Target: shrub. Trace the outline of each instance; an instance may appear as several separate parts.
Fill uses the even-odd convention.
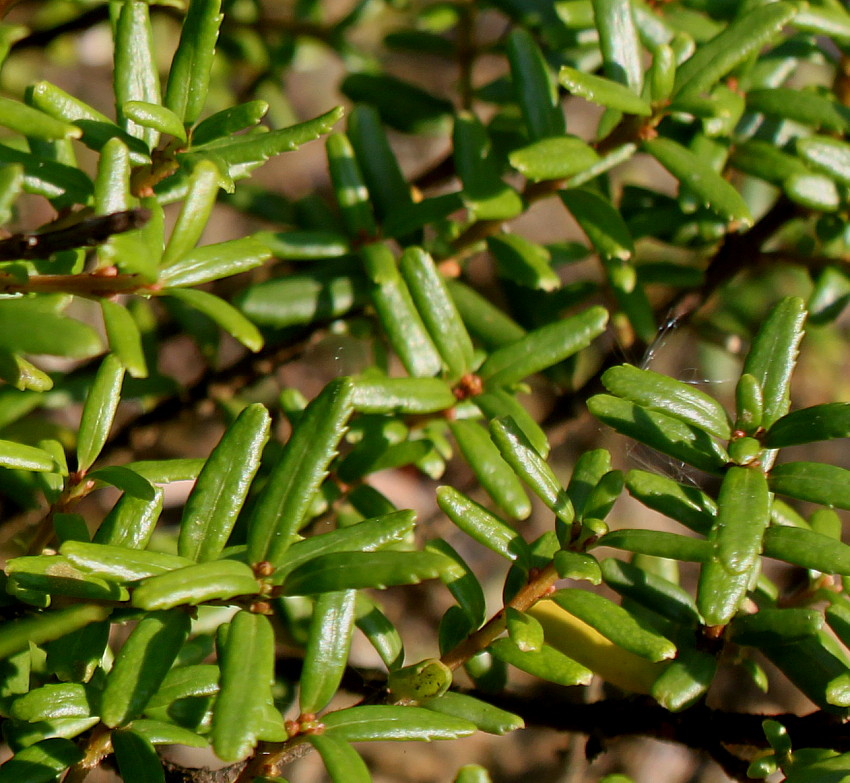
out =
[[[370,781],[360,742],[455,739],[480,731],[503,735],[531,725],[590,735],[589,757],[617,736],[657,736],[706,753],[734,780],[780,774],[791,783],[850,779],[844,720],[850,707],[850,555],[837,509],[850,509],[850,477],[844,456],[816,444],[850,436],[850,405],[826,367],[844,348],[848,245],[850,15],[841,3],[587,0],[355,4],[340,16],[315,0],[291,4],[189,0],[185,9],[134,0],[83,5],[54,1],[15,10],[27,26],[0,25],[6,97],[0,99],[0,216],[17,230],[0,241],[0,485],[5,513],[0,635],[0,718],[10,758],[0,768],[0,782],[81,781],[97,767],[114,765],[124,781],[207,780],[212,773],[160,758],[157,744],[210,749],[228,767],[216,779],[269,781],[312,748],[336,783]],[[41,68],[71,80],[74,43],[81,30],[112,32],[115,118],[42,77]],[[245,180],[280,154],[283,177],[306,143],[324,144],[331,186],[296,198]],[[280,86],[307,59],[346,66],[338,100],[300,123]],[[320,381],[265,376],[315,346],[335,341],[355,352],[356,373]],[[206,409],[222,423],[218,441],[147,449],[138,434]],[[435,489],[439,514],[420,520],[374,477],[387,469],[416,476],[426,489],[446,471],[453,484]],[[671,330],[686,334],[688,360],[734,387],[703,389],[655,369]],[[577,433],[586,409],[602,424],[565,461],[551,441],[557,432]],[[768,692],[774,712],[809,699],[811,714],[758,715],[744,678]],[[640,470],[628,464],[633,441],[669,458],[682,474],[673,479],[657,459]],[[440,91],[421,67],[416,84],[400,76],[408,63],[452,70],[455,85]],[[441,778],[466,783],[490,780],[471,750],[467,765]],[[349,661],[354,634],[371,645],[374,671]],[[193,339],[204,366],[182,386],[187,357],[184,336]],[[402,140],[427,161],[413,177],[398,155]],[[791,407],[791,383],[802,341],[801,403]],[[530,223],[541,207],[561,216],[541,233]],[[47,205],[53,219],[36,230],[25,222]],[[631,522],[639,503],[657,513],[647,525]],[[744,695],[735,700],[711,685],[725,679]],[[437,610],[429,639],[411,636]],[[602,447],[613,429],[624,460]],[[405,658],[403,640],[428,653]],[[228,236],[226,209],[242,218]],[[175,507],[181,481],[192,491]]]

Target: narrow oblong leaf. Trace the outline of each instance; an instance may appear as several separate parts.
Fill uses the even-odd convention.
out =
[[[64,557],[55,555],[14,558],[6,567],[10,587],[87,600],[122,601],[128,598],[127,591],[117,585],[80,571],[72,566]]]
[[[142,550],[146,547],[162,510],[163,492],[160,488],[155,488],[152,497],[146,498],[126,493],[116,504],[100,525],[93,538],[95,543]]]
[[[536,652],[542,648],[544,639],[543,630],[538,621],[530,615],[509,606],[505,608],[505,617],[506,629],[510,639],[521,652]]]
[[[718,665],[717,656],[700,650],[688,648],[679,648],[677,658],[668,665],[652,685],[651,694],[656,701],[671,712],[678,712],[696,704],[707,692],[714,678]]]
[[[45,739],[19,751],[0,766],[0,783],[49,783],[55,779],[70,766],[82,760],[85,752],[69,739],[55,737]]]
[[[844,106],[812,91],[777,87],[777,88],[751,90],[747,92],[746,99],[748,109],[832,131],[842,133],[850,129],[850,114]]]
[[[647,660],[656,662],[674,657],[676,653],[676,646],[667,639],[643,624],[626,610],[603,597],[585,590],[566,588],[552,594],[551,599],[568,612],[592,627],[616,645]]]
[[[438,697],[425,700],[421,706],[443,714],[449,715],[463,719],[475,724],[479,730],[492,734],[501,735],[523,728],[525,724],[521,717],[476,698],[468,695],[449,691]]]
[[[281,592],[286,595],[305,595],[335,591],[368,588],[384,588],[391,585],[416,584],[427,579],[439,578],[446,570],[456,570],[456,564],[444,555],[436,552],[376,551],[372,552],[333,552],[317,556],[290,572],[281,586]]]
[[[179,214],[172,229],[168,242],[163,252],[161,263],[165,268],[179,261],[196,246],[206,226],[217,196],[219,188],[220,173],[217,166],[209,161],[200,161],[193,169],[187,185],[187,192]]]
[[[625,474],[625,484],[631,494],[646,506],[675,520],[698,533],[707,534],[713,524],[717,509],[715,501],[696,487],[678,483],[667,477],[640,470],[631,470]]]
[[[162,763],[152,743],[142,735],[132,730],[125,729],[113,732],[111,736],[111,740],[120,774],[123,780],[128,783],[164,783],[165,777]]]
[[[705,161],[686,148],[671,139],[660,138],[644,141],[643,148],[660,162],[672,175],[704,204],[726,220],[740,227],[752,226],[753,219],[748,206],[737,190],[719,174]]]
[[[191,565],[192,561],[187,558],[176,555],[98,543],[70,540],[63,543],[59,552],[78,568],[104,578],[127,583]]]
[[[475,575],[457,551],[447,542],[442,539],[435,539],[428,542],[426,549],[430,551],[435,551],[445,555],[453,560],[456,566],[452,571],[444,574],[443,580],[460,607],[467,615],[473,628],[477,629],[484,624],[486,617],[486,606],[483,588]]]
[[[850,547],[831,536],[811,530],[774,525],[766,529],[763,543],[765,556],[777,559],[823,573],[850,575]]]
[[[352,742],[386,740],[422,740],[427,741],[458,738],[475,733],[476,727],[471,721],[438,713],[421,707],[386,705],[363,705],[333,712],[323,717],[322,721],[328,734],[336,739]]]
[[[292,534],[297,531],[309,509],[310,503],[327,475],[328,468],[337,451],[338,445],[347,428],[347,422],[353,410],[354,383],[348,378],[339,378],[329,384],[308,406],[299,420],[277,463],[272,466],[268,482],[258,499],[249,521],[248,547],[251,562],[269,561],[278,565],[290,544]]]
[[[604,259],[629,260],[634,254],[634,243],[628,228],[621,214],[606,198],[590,190],[578,188],[569,188],[559,192],[559,197],[584,231],[597,253]]]
[[[530,32],[521,28],[515,28],[508,37],[507,50],[516,100],[520,107],[529,137],[534,141],[547,137],[562,136],[565,131],[565,123],[563,113],[558,99],[557,88],[554,78],[539,48]]]
[[[643,116],[649,116],[653,113],[650,104],[628,87],[621,83],[610,79],[583,72],[568,66],[562,66],[558,76],[559,83],[569,92],[596,104],[628,114]]]
[[[717,474],[721,473],[729,458],[724,449],[705,432],[679,420],[658,412],[645,409],[626,400],[600,393],[590,398],[587,404],[591,413],[617,431],[668,455],[707,472]]]
[[[122,646],[107,677],[100,703],[100,713],[102,721],[109,727],[120,726],[140,714],[149,699],[158,689],[182,646],[189,631],[190,621],[188,614],[179,610],[149,614],[141,620]]]
[[[127,308],[115,302],[102,297],[100,304],[110,349],[133,378],[146,378],[148,374],[147,365],[142,346],[141,335],[138,326]]]
[[[508,157],[511,166],[521,173],[527,178],[534,181],[565,179],[585,171],[595,164],[599,162],[599,156],[591,146],[576,136],[567,135],[558,137],[544,138],[511,152]]]
[[[7,440],[0,440],[0,466],[8,468],[40,472],[53,472],[57,470],[57,465],[52,455],[43,449]]]
[[[586,348],[604,330],[609,314],[601,307],[592,307],[578,314],[527,333],[524,337],[493,352],[477,372],[486,383],[488,390],[501,386],[508,386],[526,377],[556,364]]]
[[[254,268],[270,258],[271,254],[265,246],[250,236],[197,248],[184,254],[180,261],[160,271],[159,282],[164,288],[171,288],[191,286],[234,275]]]
[[[708,541],[667,532],[642,529],[622,529],[609,532],[600,538],[598,545],[621,549],[632,552],[683,561],[702,562],[710,559],[713,550]]]
[[[730,640],[738,644],[759,647],[790,643],[816,634],[824,624],[824,616],[820,611],[798,607],[786,608],[764,607],[754,614],[737,616],[730,625]]]
[[[740,63],[744,62],[753,52],[757,52],[793,18],[798,8],[791,2],[778,2],[758,7],[748,13],[739,16],[718,35],[697,49],[696,53],[680,66],[677,74],[674,96],[696,95],[707,91]]]
[[[360,239],[376,236],[377,229],[368,191],[350,142],[345,134],[336,133],[329,136],[326,141],[326,149],[328,160],[328,166],[342,220],[350,237]]]
[[[79,138],[82,133],[78,127],[53,117],[48,114],[19,102],[0,96],[0,125],[18,133],[33,138],[46,140]]]
[[[404,649],[400,634],[374,601],[361,592],[357,594],[355,623],[359,629],[369,641],[387,668],[391,671],[401,666],[404,661]]]
[[[220,652],[221,682],[213,713],[211,736],[216,755],[224,761],[238,761],[246,757],[256,744],[263,724],[274,672],[274,633],[268,617],[240,610],[230,624],[223,647]]]
[[[6,622],[2,626],[4,632],[0,636],[0,659],[5,659],[24,649],[28,649],[30,643],[39,644],[60,638],[92,623],[106,619],[112,611],[111,607],[95,604],[86,604],[82,603],[60,609],[46,611],[40,614]]]
[[[353,402],[355,410],[363,413],[412,415],[433,413],[453,407],[457,401],[450,386],[443,380],[435,378],[377,378],[369,376],[354,380]]]
[[[728,417],[723,407],[713,398],[695,387],[650,370],[640,369],[631,365],[622,365],[606,370],[601,379],[603,384],[612,394],[634,402],[644,408],[661,412],[697,427],[721,439],[729,439],[731,435]]]
[[[827,136],[815,136],[800,138],[795,142],[796,150],[802,159],[819,171],[826,174],[844,185],[850,184],[850,144],[844,141]]]
[[[237,132],[257,125],[267,113],[270,105],[264,100],[255,100],[228,107],[211,115],[196,125],[191,132],[191,140],[193,148],[199,147],[214,141],[228,138]],[[166,97],[167,105],[176,111],[175,107],[171,105]]]
[[[124,117],[140,126],[153,129],[160,133],[170,135],[184,143],[188,140],[182,123],[177,115],[164,106],[143,101],[128,101],[123,104],[122,109]]]
[[[242,595],[255,595],[259,588],[252,569],[244,563],[232,560],[219,560],[199,563],[145,579],[132,593],[132,606],[150,611],[164,610],[181,605],[197,605],[210,600],[231,598]]]
[[[437,488],[437,502],[443,512],[451,519],[453,523],[465,533],[483,545],[511,561],[518,558],[526,559],[528,546],[519,534],[500,519],[456,489],[446,486]]]
[[[523,651],[509,638],[499,638],[487,648],[501,661],[546,681],[564,686],[587,685],[592,681],[593,672],[555,647],[545,644],[537,651]]]
[[[603,57],[603,66],[607,77],[639,93],[643,85],[643,65],[641,61],[641,51],[630,0],[593,0],[594,22],[599,34],[600,47]]]
[[[58,718],[85,717],[92,713],[85,687],[78,683],[52,683],[34,689],[14,700],[10,709],[11,717],[30,722]]]
[[[725,626],[742,606],[753,575],[747,571],[734,574],[727,570],[715,557],[702,564],[697,591],[697,605],[706,625],[710,627]]]
[[[217,296],[202,290],[183,288],[168,288],[166,295],[182,302],[208,317],[229,334],[252,351],[257,352],[263,347],[264,341],[260,332],[254,324],[250,321],[239,311],[227,302]]]
[[[321,757],[332,783],[371,783],[372,778],[366,765],[361,756],[346,742],[331,735],[323,734],[310,734],[307,741],[316,749]]]
[[[470,333],[490,348],[496,348],[521,339],[527,332],[500,309],[472,288],[457,280],[448,280],[447,285],[454,301]]]
[[[354,624],[356,591],[344,590],[337,592],[323,592],[316,598],[305,653],[304,666],[301,673],[299,702],[301,713],[316,714],[326,707],[338,689],[347,664]]]
[[[78,437],[77,450],[78,470],[85,472],[93,463],[99,454],[105,443],[118,405],[124,374],[124,368],[119,359],[112,354],[108,354],[103,361],[97,373],[83,409]]]
[[[552,292],[561,286],[561,281],[551,264],[551,256],[545,248],[518,235],[506,234],[487,237],[487,247],[496,262],[500,277],[528,288]]]
[[[205,103],[216,42],[223,16],[220,12],[221,0],[193,0],[189,3],[186,16],[184,20],[179,43],[171,64],[164,100],[164,104],[187,126],[194,124],[200,115]]]
[[[799,410],[785,415],[772,425],[764,437],[764,445],[768,448],[779,448],[830,439],[850,437],[850,403],[835,402],[822,404]]]
[[[182,556],[198,561],[206,561],[216,559],[226,544],[259,466],[262,452],[269,435],[271,420],[267,410],[260,404],[246,406],[228,429],[207,460],[186,503],[181,521],[177,552]]]
[[[827,464],[807,462],[789,462],[774,467],[769,474],[770,489],[779,494],[828,506],[846,509],[850,509],[850,470]]]

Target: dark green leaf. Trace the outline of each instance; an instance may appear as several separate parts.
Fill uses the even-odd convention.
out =
[[[507,50],[516,100],[520,107],[528,134],[532,142],[542,138],[562,136],[565,132],[565,123],[557,92],[557,87],[552,74],[542,54],[530,32],[521,28],[515,28],[508,37]]]
[[[322,717],[326,732],[336,739],[349,742],[387,740],[423,740],[427,741],[458,738],[475,733],[476,727],[470,721],[442,714],[420,707],[385,705],[369,705],[354,707],[334,712]]]

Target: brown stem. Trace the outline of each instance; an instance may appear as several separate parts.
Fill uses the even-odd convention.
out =
[[[34,275],[24,281],[12,274],[0,273],[0,293],[5,294],[36,293],[65,293],[90,298],[110,297],[119,294],[136,293],[144,289],[151,290],[137,275],[127,274],[118,274],[112,275],[94,272],[86,274],[66,275]]]

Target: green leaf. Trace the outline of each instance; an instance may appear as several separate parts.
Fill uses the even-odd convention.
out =
[[[97,458],[106,442],[120,398],[124,374],[124,368],[119,359],[112,354],[108,354],[104,359],[96,375],[83,409],[80,425],[77,446],[78,470],[85,473]]]
[[[776,608],[764,607],[754,614],[737,616],[730,625],[730,641],[743,645],[759,647],[790,643],[816,634],[824,624],[824,618],[820,611],[798,607],[792,608]]]
[[[703,562],[711,558],[713,549],[707,541],[668,532],[643,529],[623,529],[609,532],[599,540],[598,545],[621,549],[632,552],[683,561]]]
[[[565,550],[560,550],[553,556],[553,562],[560,577],[568,579],[589,581],[592,585],[597,585],[603,582],[599,564],[594,556]]]
[[[417,247],[409,247],[404,251],[399,264],[400,272],[407,285],[414,303],[432,340],[452,378],[458,378],[470,370],[473,360],[474,347],[444,280],[429,254]]]
[[[85,717],[91,715],[91,708],[85,687],[78,683],[53,683],[33,689],[13,702],[10,709],[11,717],[30,722],[58,718]]]
[[[697,49],[696,53],[680,66],[677,74],[674,96],[684,98],[706,92],[728,73],[754,53],[759,51],[794,17],[797,7],[791,2],[778,2],[761,6],[739,16],[719,34]]]
[[[270,258],[271,254],[264,246],[251,236],[205,246],[189,251],[176,263],[160,271],[159,282],[164,288],[171,288],[192,286],[245,272],[261,264]]]
[[[457,551],[447,542],[442,539],[434,539],[427,543],[426,550],[438,552],[452,559],[456,567],[443,573],[442,579],[460,607],[467,615],[473,628],[477,629],[483,625],[486,618],[486,606],[483,588],[473,572]]]
[[[63,542],[59,552],[78,568],[104,578],[124,582],[130,582],[192,565],[192,561],[187,558],[172,554],[149,551],[108,544],[70,540]]]
[[[218,560],[199,563],[145,579],[132,593],[132,603],[134,607],[151,611],[163,610],[182,605],[196,605],[216,599],[224,600],[242,595],[255,595],[260,588],[251,568],[244,563],[232,560]]]
[[[291,535],[298,530],[308,512],[315,495],[327,475],[328,467],[337,453],[337,447],[347,428],[348,420],[353,410],[354,385],[349,378],[339,378],[329,384],[306,408],[278,460],[272,467],[267,484],[258,498],[248,522],[248,541],[250,562],[269,561],[278,566],[290,544]]]
[[[562,136],[565,132],[565,123],[557,92],[557,86],[550,70],[530,31],[516,27],[509,35],[507,41],[507,51],[516,101],[519,105],[530,141],[536,141],[542,138]]]
[[[714,678],[718,663],[716,655],[701,650],[686,648],[679,648],[677,658],[669,664],[652,685],[651,696],[670,712],[679,712],[696,704],[707,692]]]
[[[269,104],[262,100],[254,100],[226,108],[209,116],[191,130],[191,140],[193,148],[201,146],[220,139],[226,139],[240,131],[257,125],[269,111]],[[168,102],[170,108],[175,109]]]
[[[625,482],[631,494],[646,506],[675,520],[698,533],[707,534],[712,527],[717,508],[714,500],[694,486],[678,483],[667,477],[640,470],[632,470],[626,473]]]
[[[427,579],[439,578],[446,570],[455,570],[455,564],[444,555],[434,552],[377,551],[373,552],[333,552],[317,556],[291,571],[282,584],[281,590],[284,595],[304,595],[351,589],[374,588],[382,589],[391,585],[416,584]]]
[[[325,734],[337,739],[349,742],[387,740],[422,740],[427,741],[458,738],[475,733],[476,727],[470,721],[438,713],[421,707],[386,705],[364,705],[337,711],[324,716],[322,720],[326,730]]]
[[[23,183],[25,192],[33,193],[53,200],[59,207],[74,204],[86,204],[90,199],[93,189],[91,179],[79,169],[65,164],[47,160],[40,156],[17,150],[4,144],[0,144],[0,163],[22,166],[24,172]]]
[[[21,103],[4,97],[0,97],[0,125],[13,131],[31,138],[47,140],[60,139],[80,138],[82,132],[78,127],[53,117],[49,114]]]
[[[5,300],[0,311],[0,346],[19,353],[47,354],[72,358],[87,358],[102,352],[102,346],[98,334],[90,327],[76,320],[61,315],[69,301],[63,297],[40,296]]]
[[[518,520],[527,518],[531,512],[531,505],[515,472],[505,461],[486,430],[474,421],[456,420],[448,423],[460,450],[484,489],[507,515]]]
[[[358,628],[369,641],[387,668],[391,671],[400,666],[404,660],[404,649],[400,635],[394,626],[376,604],[363,593],[358,593],[356,600],[356,617],[355,622]]]
[[[338,689],[347,664],[354,624],[356,592],[352,589],[335,592],[322,592],[315,600],[300,682],[299,706],[302,714],[316,714],[327,706]]]
[[[471,333],[490,348],[496,348],[521,339],[527,332],[500,309],[478,293],[472,288],[457,280],[446,280],[448,288],[464,322]]]
[[[155,130],[160,133],[169,134],[185,144],[187,140],[186,132],[179,117],[166,107],[143,101],[126,101],[121,108],[125,118],[143,127]]]
[[[148,376],[148,371],[141,340],[141,336],[138,326],[126,307],[102,297],[100,304],[110,349],[126,370],[135,378],[144,378]]]
[[[693,386],[653,371],[640,369],[631,365],[622,365],[606,370],[601,379],[603,384],[612,394],[633,402],[646,409],[657,411],[692,425],[722,439],[728,440],[731,436],[728,417],[723,407],[712,397]]]
[[[199,161],[193,170],[187,185],[187,191],[179,214],[172,229],[168,242],[163,252],[161,263],[163,267],[169,267],[180,261],[195,248],[206,226],[215,203],[219,188],[220,173],[216,165],[209,161]]]
[[[628,228],[618,210],[604,197],[589,190],[573,188],[559,191],[560,198],[587,236],[597,253],[604,259],[618,259],[624,261],[629,260],[634,254],[634,244]]]
[[[416,701],[420,702],[425,699],[439,697],[446,693],[452,682],[452,670],[440,660],[435,658],[427,658],[415,664],[391,671],[387,680],[387,688],[396,701]]]
[[[119,771],[123,780],[127,783],[164,783],[165,777],[162,763],[151,742],[145,737],[133,730],[120,730],[112,733],[111,739]]]
[[[510,639],[521,652],[536,652],[542,648],[544,639],[542,626],[535,618],[508,605],[505,609],[505,617],[506,629]]]
[[[495,260],[500,277],[514,282],[527,288],[551,291],[561,287],[560,278],[551,265],[551,257],[544,247],[530,241],[519,235],[505,234],[487,237],[487,248]]]
[[[528,555],[528,546],[521,536],[503,521],[456,489],[446,486],[437,488],[437,502],[441,509],[458,528],[478,542],[505,558],[512,560],[519,558],[525,560]]]
[[[787,297],[772,308],[755,337],[744,364],[743,372],[753,376],[763,389],[764,407],[762,426],[767,428],[787,413],[790,406],[790,378],[795,366],[800,342],[803,336],[806,313],[803,301],[796,297]]]
[[[586,142],[575,136],[568,135],[552,138],[544,138],[511,152],[508,157],[511,166],[529,179],[535,181],[565,179],[573,176],[588,169],[600,160],[598,154]]]
[[[372,298],[375,309],[389,341],[410,375],[417,377],[433,376],[441,370],[442,360],[415,305],[409,289],[400,274],[391,250],[385,243],[371,243],[363,246],[361,253],[367,273],[373,284]]]
[[[458,402],[451,388],[445,381],[435,378],[376,378],[368,376],[354,380],[353,404],[356,411],[369,414],[388,414],[417,415],[433,413],[451,408]]]
[[[594,22],[599,34],[599,42],[603,57],[603,67],[608,78],[625,86],[636,93],[640,93],[643,83],[643,73],[642,54],[629,0],[593,0]]]
[[[223,18],[220,0],[190,0],[179,43],[171,63],[164,103],[185,125],[193,125],[200,115],[205,103],[219,30]]]
[[[548,644],[544,644],[538,651],[522,651],[511,639],[501,638],[492,643],[489,648],[498,659],[543,680],[565,686],[586,685],[590,683],[593,674],[589,669]]]
[[[143,140],[150,150],[157,145],[159,135],[158,131],[136,125],[123,114],[123,105],[130,101],[143,101],[153,104],[160,104],[160,88],[151,28],[148,3],[137,0],[127,0],[121,6],[115,26],[114,39],[115,58],[113,80],[119,122],[128,133]]]
[[[785,561],[801,567],[829,574],[835,573],[850,576],[850,547],[831,536],[805,529],[774,525],[766,530],[764,540],[764,556]]]
[[[0,637],[0,661],[24,649],[28,649],[30,643],[40,644],[60,638],[92,623],[104,620],[112,611],[111,607],[94,604],[78,604],[64,608],[46,611],[40,614],[5,622],[2,626],[3,633]]]
[[[533,330],[520,339],[492,352],[477,373],[486,383],[488,390],[501,386],[508,386],[526,377],[556,364],[586,348],[604,329],[609,316],[602,307],[594,306],[578,314]]]
[[[827,130],[842,133],[850,130],[850,113],[843,105],[811,91],[785,88],[751,90],[746,94],[747,109],[817,127],[821,127]]]
[[[521,717],[501,709],[481,700],[468,695],[449,691],[438,697],[425,700],[421,706],[439,713],[452,716],[466,720],[476,725],[479,730],[493,735],[503,735],[525,727],[524,722]]]
[[[342,221],[350,238],[360,241],[376,236],[377,228],[370,200],[370,195],[365,183],[352,146],[346,135],[342,133],[334,133],[326,138],[326,149],[329,171]]]
[[[256,744],[264,723],[274,669],[274,633],[268,618],[262,615],[239,611],[229,626],[223,648],[220,652],[221,684],[213,712],[211,739],[216,755],[224,761],[238,761],[247,757]]]
[[[569,496],[558,480],[550,467],[534,448],[513,420],[509,418],[493,420],[490,425],[490,431],[493,441],[504,459],[534,493],[538,495],[560,520],[569,525],[573,521],[575,514]]]
[[[76,744],[67,739],[54,737],[42,741],[21,750],[0,766],[0,783],[50,783],[69,767],[82,760],[84,753]]]
[[[385,74],[354,73],[347,76],[340,86],[341,91],[353,102],[373,105],[380,115],[383,122],[391,127],[404,133],[431,133],[442,130],[446,125],[453,112],[452,104],[410,83]]]
[[[580,71],[568,66],[562,66],[559,72],[558,79],[561,85],[569,92],[601,106],[628,114],[643,116],[649,116],[653,113],[650,104],[623,83]]]
[[[332,783],[371,783],[372,778],[366,765],[362,758],[348,743],[328,734],[309,734],[306,739],[318,752],[321,757]]]
[[[152,495],[145,496],[140,493],[126,493],[116,504],[100,525],[92,540],[97,543],[139,549],[145,549],[162,510],[163,494],[161,489],[155,488]],[[129,473],[134,473],[128,467],[112,466],[116,469]],[[104,468],[103,470],[111,470],[114,468]],[[144,477],[139,477],[141,481],[145,481]]]
[[[8,440],[0,440],[0,467],[40,472],[53,472],[57,470],[56,462],[50,453],[42,449]]]
[[[234,307],[222,299],[203,290],[183,288],[169,288],[164,294],[185,303],[208,317],[224,330],[252,351],[257,352],[263,347],[264,341],[262,335],[253,323],[247,319]]]
[[[796,151],[806,163],[840,183],[846,185],[850,184],[850,144],[844,141],[830,137],[814,135],[816,136],[798,138],[795,143]]]
[[[183,745],[188,747],[207,748],[209,743],[205,738],[189,730],[164,721],[145,719],[136,719],[127,727],[145,739],[152,745]]]
[[[65,558],[57,555],[17,557],[6,566],[6,571],[10,578],[9,585],[29,590],[87,600],[122,601],[128,598],[127,591],[117,585],[83,573],[74,568]]]
[[[452,783],[492,783],[492,780],[485,768],[479,765],[469,764],[460,768]]]
[[[263,449],[268,439],[271,421],[267,410],[260,403],[246,406],[227,430],[207,460],[186,503],[181,521],[178,548],[179,555],[198,561],[206,561],[216,559],[226,544],[237,517],[244,503],[254,476],[258,470]]]
[[[184,611],[177,610],[169,612],[157,612],[148,615],[141,620],[122,646],[107,677],[100,703],[100,714],[103,721],[109,727],[121,726],[141,713],[150,698],[158,689],[180,650],[189,631],[190,618]]]
[[[770,428],[764,437],[764,445],[768,448],[779,448],[835,438],[850,437],[850,403],[838,403],[822,404],[792,412],[777,420]]]
[[[828,506],[846,509],[850,509],[850,471],[833,465],[808,462],[789,462],[774,467],[769,474],[770,489],[779,494]]]
[[[568,588],[554,592],[551,597],[558,605],[593,628],[616,645],[621,648],[650,661],[660,661],[672,658],[676,655],[676,648],[674,644],[641,621],[622,607],[598,595],[584,590]]]
[[[603,394],[590,397],[587,404],[591,413],[617,431],[668,455],[707,472],[719,474],[729,460],[725,451],[702,430],[664,414],[645,409],[626,400]]]
[[[750,227],[754,222],[748,206],[736,189],[712,168],[710,164],[686,148],[671,139],[660,138],[644,141],[643,148],[654,157],[684,186],[699,199],[701,203],[737,227]],[[773,8],[784,3],[775,3]]]
[[[518,193],[501,179],[499,169],[488,156],[489,141],[485,128],[475,116],[468,112],[461,112],[455,119],[453,137],[453,156],[458,175],[463,186],[464,202],[477,220],[505,220],[515,217],[523,211],[523,203]]]

